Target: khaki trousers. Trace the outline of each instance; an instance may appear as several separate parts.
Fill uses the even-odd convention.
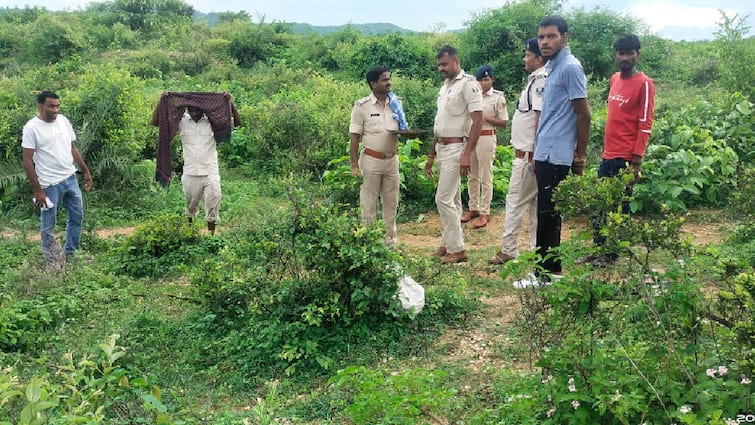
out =
[[[445,247],[448,253],[456,253],[464,250],[463,234],[460,220],[463,210],[460,186],[461,179],[460,172],[460,158],[466,143],[457,143],[445,145],[438,143],[436,147],[436,155],[439,179],[435,199],[442,227],[442,235],[441,246]]]
[[[183,174],[181,181],[186,200],[185,214],[189,217],[196,217],[199,212],[199,203],[204,197],[205,215],[205,221],[212,223],[219,221],[219,208],[221,197],[220,175],[194,176],[184,175]]]
[[[504,230],[502,240],[502,253],[515,257],[518,255],[518,236],[525,212],[529,211],[530,233],[530,248],[534,249],[536,243],[537,229],[537,180],[532,166],[528,163],[527,158],[514,158],[512,165],[512,171],[509,184],[509,190],[506,198]]]
[[[379,195],[382,206],[382,216],[385,226],[387,242],[392,245],[397,244],[397,232],[396,219],[399,196],[399,161],[397,155],[387,159],[378,159],[362,154],[359,161],[363,179],[360,189],[360,203],[362,218],[368,225],[373,223],[377,216],[377,203]]]
[[[470,171],[468,178],[469,210],[478,211],[484,215],[490,215],[490,206],[493,195],[493,177],[492,172],[496,149],[496,135],[480,136],[471,158]]]

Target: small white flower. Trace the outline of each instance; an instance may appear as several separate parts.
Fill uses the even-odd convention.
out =
[[[712,378],[715,378],[716,376],[717,370],[713,368],[706,370],[706,375]]]
[[[547,417],[550,418],[555,414],[556,410],[554,407],[551,407],[546,413]]]
[[[752,381],[748,378],[743,376],[741,381],[739,382],[743,385],[750,385]]]
[[[571,403],[574,410],[575,410],[579,408],[580,404],[580,402],[576,400],[575,400]]]
[[[617,402],[621,399],[622,395],[619,392],[619,390],[617,390],[616,389],[615,394],[612,398],[613,402]]]
[[[549,374],[547,377],[543,378],[541,381],[542,384],[546,384],[553,381],[553,376]]]
[[[574,378],[572,377],[570,377],[568,383],[569,384],[568,388],[570,392],[576,392],[577,390],[574,382]]]
[[[680,411],[682,414],[686,414],[691,412],[692,409],[688,406],[687,405],[683,405],[680,409]]]
[[[725,366],[719,366],[718,370],[718,374],[721,376],[725,376],[728,372],[728,368]]]
[[[725,420],[725,424],[728,425],[737,425],[740,423],[735,420],[730,418],[728,418]]]

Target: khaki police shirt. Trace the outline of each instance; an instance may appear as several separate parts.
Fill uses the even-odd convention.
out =
[[[534,146],[537,122],[537,116],[536,112],[542,111],[543,101],[543,95],[547,74],[544,66],[528,75],[527,84],[523,90],[516,105],[517,107],[512,119],[511,132],[511,145],[516,149],[528,152],[534,151]]]
[[[352,109],[351,114],[349,132],[354,134],[358,134],[362,136],[362,142],[363,146],[379,152],[388,153],[393,153],[397,152],[398,137],[396,133],[392,133],[389,131],[398,131],[398,122],[393,118],[391,109],[386,99],[386,104],[381,106],[374,94],[370,95],[356,101]]]
[[[492,88],[483,94],[483,117],[492,117],[500,119],[504,121],[508,121],[507,104],[504,93],[501,91]],[[482,130],[487,130],[496,129],[497,127],[488,123],[483,120]]]
[[[483,110],[482,91],[478,82],[474,77],[461,70],[455,78],[446,80],[438,93],[437,102],[437,111],[434,126],[434,136],[442,138],[465,137],[469,134],[472,121],[469,113]]]

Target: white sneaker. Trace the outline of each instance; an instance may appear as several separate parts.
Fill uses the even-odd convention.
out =
[[[537,276],[534,275],[534,273],[530,273],[522,279],[514,282],[513,283],[514,288],[518,289],[522,289],[530,287],[534,287],[537,288],[549,285],[551,282],[543,281],[539,280]]]

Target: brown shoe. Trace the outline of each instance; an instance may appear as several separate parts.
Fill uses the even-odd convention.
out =
[[[430,255],[433,257],[443,257],[447,255],[447,251],[445,247],[441,246],[432,254]]]
[[[470,210],[463,213],[460,220],[463,224],[469,221],[474,218],[476,218],[480,216],[479,211],[475,210]]]
[[[489,264],[498,265],[502,265],[516,258],[512,256],[499,251],[496,255],[489,259],[488,262]]]
[[[482,228],[486,226],[490,220],[490,215],[486,214],[482,214],[484,215],[481,215],[474,221],[473,226],[474,229],[478,229]]]
[[[441,263],[446,264],[457,263],[466,261],[468,258],[466,250],[455,253],[449,253],[441,258]]]

